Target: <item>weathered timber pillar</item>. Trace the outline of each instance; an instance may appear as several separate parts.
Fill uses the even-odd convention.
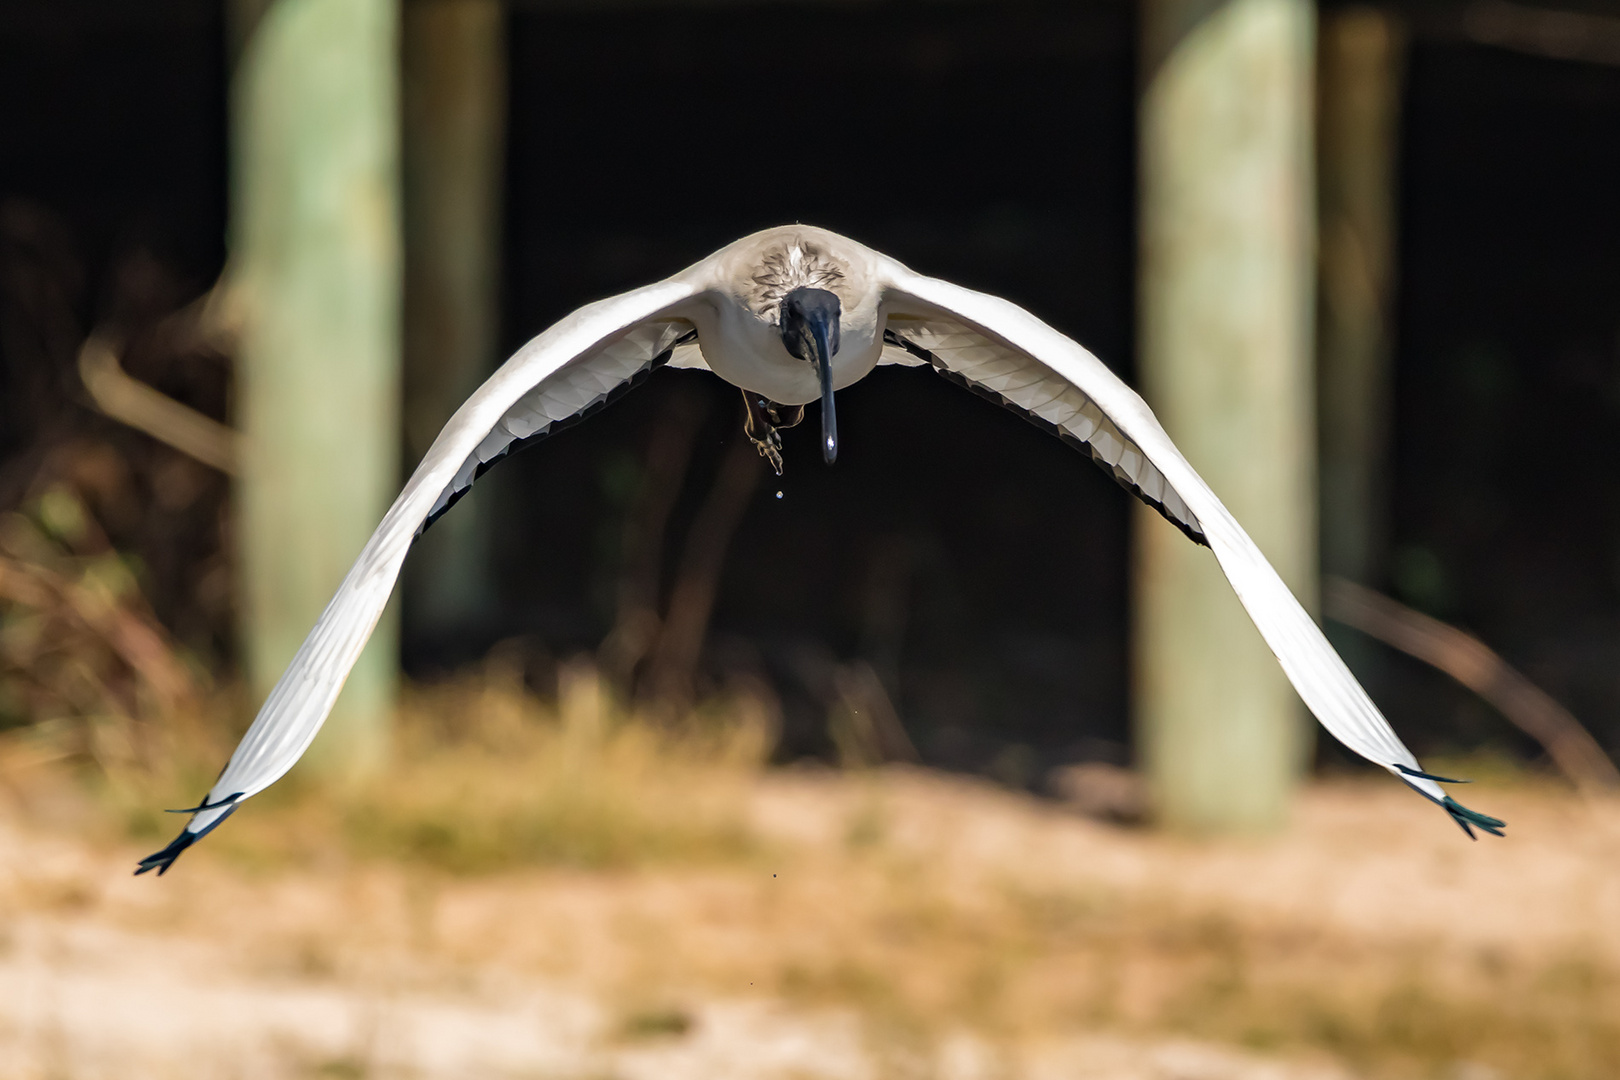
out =
[[[397,138],[397,0],[236,0],[231,10],[238,59],[232,85],[231,275],[244,323],[238,367],[238,413],[245,438],[238,516],[245,605],[243,627],[247,674],[261,699],[290,660],[398,489],[400,261]],[[369,769],[386,754],[397,664],[395,620],[385,615],[311,752],[315,765],[342,776]]]
[[[1312,155],[1314,4],[1309,0],[1145,0],[1140,160],[1139,364],[1143,392],[1175,440],[1306,604],[1314,602],[1316,572],[1312,350],[1314,194]],[[1160,819],[1170,827],[1196,831],[1255,831],[1279,826],[1305,754],[1305,711],[1209,554],[1149,512],[1138,516],[1134,549],[1134,691],[1138,739]]]
[[[407,466],[414,467],[451,414],[493,369],[498,341],[499,239],[506,103],[504,16],[499,0],[405,0],[403,10],[403,185],[405,234],[404,419]],[[488,500],[475,491],[425,535],[405,566],[403,611],[411,640],[432,642],[461,641],[493,600],[489,569],[491,530]]]
[[[1391,430],[1391,310],[1395,277],[1396,153],[1405,40],[1397,17],[1371,6],[1325,12],[1321,31],[1319,77],[1320,310],[1318,371],[1321,472],[1321,561],[1324,572],[1377,588],[1386,568],[1389,490],[1386,481]],[[1358,670],[1355,646],[1368,644],[1359,635],[1344,634],[1340,649]]]

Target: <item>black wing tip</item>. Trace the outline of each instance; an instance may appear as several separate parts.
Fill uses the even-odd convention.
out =
[[[1505,837],[1503,830],[1507,826],[1504,821],[1472,810],[1460,804],[1448,795],[1440,803],[1449,812],[1453,819],[1471,839],[1477,839],[1471,827],[1476,827],[1494,836]]]
[[[195,842],[198,836],[187,829],[181,832],[167,847],[140,860],[134,875],[139,876],[155,869],[160,877],[167,871],[184,851]]]
[[[161,877],[187,848],[219,826],[235,812],[244,793],[237,792],[211,805],[204,805],[201,809],[224,809],[223,813],[203,828],[194,832],[188,826],[165,848],[140,860],[134,875],[138,876],[155,869]]]
[[[1472,783],[1470,780],[1444,777],[1408,767],[1397,763],[1393,766],[1402,773],[1409,776],[1441,783],[1460,784]]]
[[[1497,837],[1504,837],[1505,822],[1463,806],[1449,795],[1444,795],[1438,799],[1409,780],[1407,785],[1425,798],[1441,806],[1470,840],[1478,840],[1473,830],[1476,827]],[[1396,764],[1395,768],[1405,777],[1417,777],[1444,782],[1451,782]]]
[[[168,809],[166,813],[183,813],[192,814],[234,805],[242,796],[243,792],[236,792],[224,798],[212,803],[208,802],[205,798],[199,805],[188,808]]]

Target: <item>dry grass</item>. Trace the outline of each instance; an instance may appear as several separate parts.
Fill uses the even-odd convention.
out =
[[[243,866],[269,869],[339,856],[401,861],[459,874],[483,874],[534,866],[612,869],[659,863],[698,865],[750,859],[760,847],[746,820],[747,796],[771,747],[774,719],[766,703],[742,696],[715,702],[674,724],[656,724],[619,708],[593,667],[583,662],[564,668],[558,702],[549,706],[524,691],[518,675],[496,662],[451,682],[407,690],[395,734],[395,758],[384,772],[332,793],[298,768],[209,840],[209,846]],[[195,723],[169,741],[171,765],[160,771],[99,771],[92,780],[103,804],[119,813],[129,834],[146,842],[166,841],[183,821],[156,808],[205,790],[227,749],[218,738],[200,738]]]
[[[1048,1075],[1257,1077],[1264,1061],[1301,1062],[1288,1074],[1399,1079],[1603,1080],[1620,1074],[1620,834],[1615,809],[1500,770],[1473,794],[1511,822],[1510,840],[1470,845],[1431,807],[1378,780],[1322,786],[1305,795],[1294,827],[1272,840],[1200,842],[1098,824],[984,784],[907,769],[851,773],[762,770],[770,715],[747,700],[718,705],[676,727],[659,727],[616,710],[588,669],[574,668],[555,709],[528,698],[499,670],[408,697],[396,766],[377,782],[327,797],[305,782],[254,802],[160,882],[126,880],[130,828],[148,843],[177,824],[142,809],[193,791],[170,777],[108,776],[73,831],[96,839],[78,871],[35,869],[28,855],[2,902],[13,917],[115,928],[130,941],[182,941],[220,954],[238,984],[330,986],[344,1000],[421,992],[478,999],[484,985],[563,988],[603,1010],[573,1075],[638,1075],[634,1063],[717,1039],[731,1002],[773,1002],[790,1017],[854,1016],[868,1076],[942,1076],[944,1048],[969,1034],[988,1056],[985,1075],[1035,1075],[1040,1048],[1107,1036],[1146,1049],[1180,1037],[1235,1049],[1224,1071],[1052,1072]],[[362,1075],[394,1075],[386,1059],[362,1047],[307,1058]],[[45,850],[44,825],[32,824],[6,843]],[[64,804],[36,796],[22,822]]]
[[[456,872],[484,872],[526,865],[617,868],[660,862],[693,865],[749,858],[759,846],[746,821],[746,795],[770,748],[770,716],[757,702],[733,701],[692,716],[673,727],[656,726],[615,709],[592,667],[581,665],[565,670],[558,708],[548,711],[511,684],[447,685],[413,695],[406,710],[404,768],[363,787],[341,804],[345,834],[354,851],[415,860]],[[480,717],[469,729],[464,717]]]

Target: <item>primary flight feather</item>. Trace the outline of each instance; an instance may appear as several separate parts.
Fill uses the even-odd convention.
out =
[[[915,273],[891,258],[825,229],[791,225],[747,236],[664,281],[587,305],[543,332],[516,353],[456,411],[417,467],[267,699],[215,784],[171,845],[141,861],[136,872],[166,871],[182,851],[289,770],[312,742],[384,608],[413,539],[462,495],[482,472],[516,447],[589,415],[662,365],[705,368],[742,389],[748,407],[746,433],[780,472],[780,428],[800,422],[804,404],[821,401],[822,453],[830,464],[838,450],[834,395],[883,363],[924,366],[999,402],[1087,450],[1096,462],[1213,555],[1301,698],[1331,735],[1445,808],[1470,837],[1474,826],[1499,835],[1503,822],[1460,806],[1419,765],[1248,535],[1183,457],[1142,399],[1087,350],[1010,302]]]

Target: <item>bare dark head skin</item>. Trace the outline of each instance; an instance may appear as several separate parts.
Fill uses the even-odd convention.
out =
[[[841,304],[835,293],[824,289],[803,286],[784,294],[780,304],[780,330],[785,348],[795,358],[816,364],[820,380],[822,409],[823,449],[825,462],[832,465],[837,455],[837,430],[832,383],[831,361],[839,346]]]

